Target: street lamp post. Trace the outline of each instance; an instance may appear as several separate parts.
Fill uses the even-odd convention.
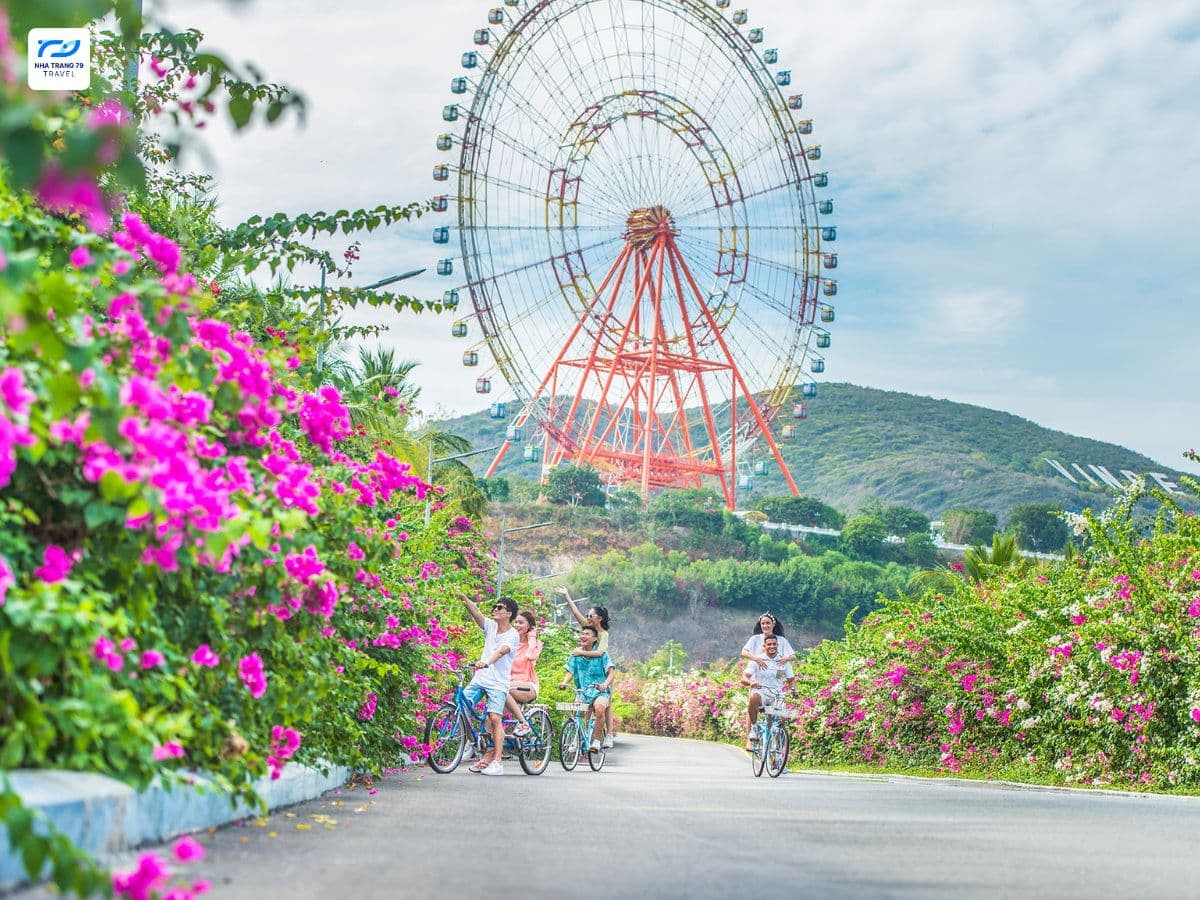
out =
[[[390,276],[365,286],[359,289],[365,291],[374,290],[423,274],[427,269],[418,269],[401,274]],[[327,270],[323,261],[320,267],[321,272],[320,281],[320,293],[319,316],[323,324],[327,313],[326,284]],[[322,372],[324,367],[325,344],[323,341],[317,352],[316,367],[318,373]]]
[[[427,438],[427,471],[426,484],[432,486],[433,472],[433,465],[468,458],[480,454],[493,452],[499,449],[499,446],[479,449],[460,454],[434,459],[432,446],[434,434],[430,434]],[[428,527],[431,517],[432,492],[427,490],[424,517],[424,524]]]
[[[498,559],[497,590],[496,594],[497,598],[501,598],[504,580],[505,540],[507,534],[547,527],[555,523],[546,522],[511,528],[505,528],[506,519],[502,518],[500,534],[500,545]]]

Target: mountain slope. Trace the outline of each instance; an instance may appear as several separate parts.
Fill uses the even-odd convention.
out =
[[[1015,415],[967,404],[844,384],[822,384],[809,419],[798,424],[798,439],[780,445],[800,490],[844,510],[854,510],[868,496],[914,507],[934,516],[952,507],[987,508],[1002,516],[1016,504],[1039,501],[1059,502],[1069,509],[1106,506],[1109,490],[1084,485],[1076,487],[1054,472],[1044,458],[1104,466],[1114,474],[1125,468],[1140,474],[1152,471],[1178,475],[1153,460],[1120,446],[1048,429]],[[505,422],[492,421],[486,411],[446,421],[439,426],[470,439],[479,448],[503,442]],[[538,466],[523,462],[519,448],[509,453],[497,474],[537,478]],[[784,493],[785,485],[778,472],[756,479],[756,491],[769,494]],[[481,474],[490,460],[482,455],[476,467]],[[764,458],[760,442],[754,458]]]

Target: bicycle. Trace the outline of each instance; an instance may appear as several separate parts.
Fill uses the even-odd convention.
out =
[[[583,691],[576,691],[576,699],[574,703],[561,702],[555,705],[559,711],[575,713],[563,723],[559,738],[560,762],[565,771],[572,771],[577,765],[586,745],[590,745],[595,726],[595,714],[590,703],[583,700]],[[587,751],[589,764],[593,771],[601,771],[607,754],[602,745],[597,751]]]
[[[468,741],[480,755],[492,746],[492,738],[486,727],[486,716],[469,704],[464,691],[466,668],[459,672],[458,682],[452,699],[446,700],[427,720],[424,735],[425,745],[430,748],[428,759],[431,769],[440,774],[447,774],[455,770],[461,761]],[[548,766],[554,741],[553,728],[546,705],[534,704],[524,708],[525,716],[531,730],[529,734],[520,737],[506,732],[509,727],[516,725],[516,719],[506,716],[501,719],[506,731],[501,756],[506,751],[516,752],[523,770],[527,775],[541,775]]]
[[[786,726],[786,721],[794,717],[794,712],[785,709],[780,701],[775,704],[765,705],[760,709],[758,718],[752,732],[754,746],[751,752],[751,766],[755,777],[760,777],[765,769],[771,778],[778,777],[786,768],[790,747],[790,736]]]

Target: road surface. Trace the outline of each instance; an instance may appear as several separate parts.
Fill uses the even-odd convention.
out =
[[[789,897],[998,897],[1104,896],[1179,897],[1200,895],[1200,799],[1018,789],[964,782],[787,774],[778,779],[753,778],[746,754],[727,745],[623,735],[600,774],[582,766],[567,774],[555,763],[540,777],[526,777],[513,761],[502,778],[484,778],[461,769],[444,777],[424,768],[377,781],[375,796],[356,788],[203,838],[209,857],[188,870],[213,880],[213,898],[477,898],[505,896],[626,898]]]

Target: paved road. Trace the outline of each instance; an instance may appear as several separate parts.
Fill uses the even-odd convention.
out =
[[[192,869],[214,881],[213,898],[482,898],[486,896],[636,898],[779,896],[827,897],[1100,896],[1177,897],[1200,895],[1200,799],[1034,791],[975,784],[788,774],[777,780],[753,778],[745,754],[728,746],[624,735],[601,773],[582,767],[566,774],[554,762],[545,775],[532,779],[510,764],[504,778],[483,778],[461,770],[444,777],[423,769],[379,781],[376,795],[350,790],[271,816],[264,826],[231,827],[205,838],[209,859]]]

